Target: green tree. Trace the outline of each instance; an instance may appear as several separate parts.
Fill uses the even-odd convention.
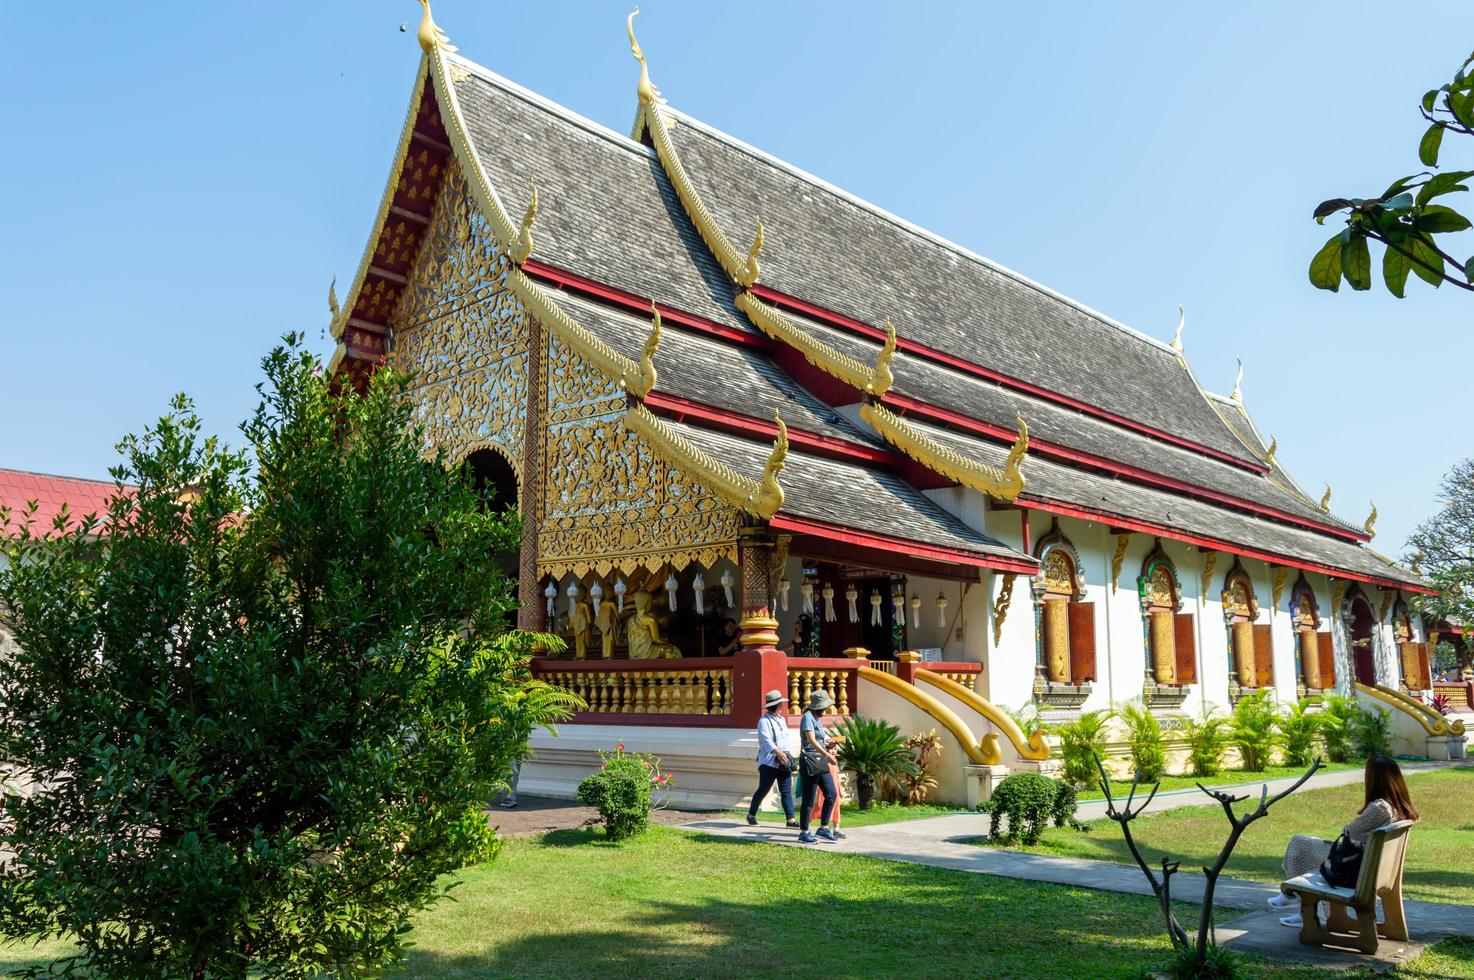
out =
[[[237,452],[203,435],[191,403],[181,395],[157,425],[120,443],[119,488],[105,517],[63,515],[52,528],[33,527],[33,512],[0,515],[10,530],[0,580],[0,616],[17,647],[0,665],[0,753],[41,790],[28,797],[6,792],[0,843],[15,855],[0,868],[0,931],[12,938],[66,937],[77,942],[76,968],[111,977],[355,975],[396,961],[412,916],[447,889],[446,873],[493,856],[498,843],[482,811],[534,728],[563,716],[570,698],[531,679],[525,663],[534,637],[505,626],[514,600],[494,555],[519,541],[515,513],[488,511],[463,474],[421,454],[423,434],[410,426],[403,378],[387,370],[376,373],[365,395],[337,391],[291,337],[265,359],[261,406],[242,428],[250,451]]]
[[[1373,277],[1369,240],[1383,245],[1382,277],[1388,291],[1402,299],[1410,272],[1435,288],[1445,283],[1474,292],[1474,255],[1462,260],[1449,251],[1455,247],[1442,237],[1471,228],[1469,219],[1438,199],[1469,189],[1464,182],[1474,175],[1474,170],[1450,170],[1436,174],[1423,172],[1395,180],[1380,196],[1368,198],[1334,198],[1320,203],[1313,213],[1318,224],[1339,213],[1345,216],[1345,228],[1332,237],[1313,257],[1308,270],[1311,284],[1335,292],[1343,279],[1355,290],[1370,290]],[[1438,167],[1446,133],[1474,136],[1474,54],[1461,65],[1451,82],[1424,94],[1419,109],[1429,125],[1417,148],[1420,161],[1426,167]]]
[[[1431,581],[1436,594],[1414,596],[1413,606],[1430,629],[1443,620],[1456,625],[1474,624],[1474,458],[1467,458],[1456,464],[1443,479],[1438,491],[1440,510],[1413,530],[1407,542],[1405,559]],[[1456,649],[1459,667],[1471,664],[1469,640],[1463,638]],[[1446,650],[1438,665],[1448,670]]]

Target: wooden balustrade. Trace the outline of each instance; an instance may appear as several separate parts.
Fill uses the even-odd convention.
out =
[[[542,680],[568,690],[582,698],[588,707],[575,720],[600,720],[588,716],[676,716],[724,721],[732,715],[732,665],[729,659],[701,658],[678,661],[615,661],[572,663],[565,661],[538,659],[533,661],[533,672]]]
[[[866,665],[866,661],[854,659],[821,659],[802,658],[788,660],[787,675],[790,712],[800,714],[806,707],[813,692],[820,690],[827,691],[835,703],[829,712],[836,715],[848,716],[857,700],[857,667]]]
[[[928,670],[957,683],[973,691],[977,691],[977,682],[981,673],[982,665],[978,663],[966,662],[946,662],[919,662],[915,664],[916,669]]]
[[[867,666],[888,674],[895,675],[897,671],[896,662],[891,660],[871,660],[867,662]]]
[[[1433,685],[1434,695],[1443,694],[1449,699],[1449,710],[1465,712],[1474,711],[1474,682],[1462,681],[1455,682],[1435,681]]]

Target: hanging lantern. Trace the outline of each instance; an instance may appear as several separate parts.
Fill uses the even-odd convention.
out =
[[[779,580],[779,585],[778,592],[782,610],[786,613],[789,609],[789,597],[791,585],[790,581],[786,577]]]
[[[602,598],[604,593],[601,583],[596,580],[590,591],[592,602],[593,613],[595,618],[599,616]]]
[[[852,582],[847,588],[845,594],[847,599],[849,620],[852,623],[858,623],[859,619],[857,602],[858,598],[858,589]]]
[[[893,620],[904,627],[905,621],[905,600],[903,591],[896,590],[892,594]]]
[[[624,580],[620,577],[613,588],[616,596],[617,611],[623,613],[623,604],[625,595],[627,591],[627,586]]]
[[[578,581],[574,579],[568,586],[566,591],[569,601],[568,608],[571,617],[574,613],[576,602],[580,592]]]
[[[736,607],[733,590],[735,582],[734,578],[729,570],[724,570],[721,576],[720,581],[724,591],[725,599],[727,608],[732,609]]]
[[[555,601],[558,591],[556,584],[550,580],[544,591],[547,604],[547,616],[550,622],[555,618]]]
[[[834,599],[835,591],[832,584],[825,584],[821,593],[824,600],[824,618],[826,622],[834,622],[837,618],[834,611]]]
[[[805,580],[801,585],[800,589],[802,600],[803,613],[813,616],[815,612],[813,590],[813,584]]]
[[[698,570],[693,581],[693,588],[695,596],[695,609],[698,616],[705,615],[704,602],[704,595],[705,587],[704,578]]]
[[[948,599],[943,593],[939,592],[936,602],[938,613],[938,628],[945,628],[946,624],[945,616],[948,603]]]
[[[883,625],[883,621],[881,611],[882,598],[880,592],[876,590],[872,590],[869,595],[869,603],[871,608],[870,623],[873,626],[879,626]]]
[[[668,595],[668,604],[670,611],[675,612],[677,609],[677,592],[679,584],[672,570],[664,584]]]
[[[921,601],[918,594],[913,594],[909,602],[911,616],[912,628],[916,629],[920,629],[919,610],[921,606]]]

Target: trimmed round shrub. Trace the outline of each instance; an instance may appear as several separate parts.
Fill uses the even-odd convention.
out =
[[[979,810],[991,816],[989,834],[991,842],[1006,844],[1022,843],[1027,846],[1037,844],[1050,820],[1058,827],[1080,825],[1075,821],[1076,793],[1074,787],[1035,773],[1015,773],[1007,777],[998,784],[990,798]],[[1000,830],[1005,815],[1007,819],[1007,833],[1001,835]]]
[[[576,789],[579,801],[598,810],[603,821],[607,838],[611,840],[623,840],[641,833],[648,828],[653,788],[671,786],[670,776],[660,771],[658,760],[646,755],[625,752],[622,744],[612,753],[601,753],[602,763],[600,770],[583,780]]]

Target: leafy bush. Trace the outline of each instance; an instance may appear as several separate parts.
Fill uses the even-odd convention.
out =
[[[1115,712],[1107,710],[1094,710],[1082,713],[1077,720],[1053,726],[1053,732],[1060,738],[1063,763],[1062,779],[1074,787],[1090,785],[1095,781],[1097,774],[1094,753],[1099,749],[1103,733]]]
[[[1125,704],[1118,707],[1118,714],[1126,724],[1128,732],[1128,741],[1133,768],[1141,773],[1141,779],[1148,783],[1160,780],[1167,770],[1163,736],[1159,721],[1145,705]]]
[[[897,800],[906,805],[916,805],[924,801],[928,794],[939,785],[934,771],[942,753],[942,739],[934,728],[926,732],[913,734],[904,741],[916,767],[915,771],[901,774],[898,778],[886,781],[887,788],[894,790]]]
[[[660,770],[659,760],[651,755],[626,752],[622,742],[613,753],[600,752],[601,770],[584,779],[577,788],[578,801],[599,810],[608,839],[618,841],[637,835],[647,829],[653,802],[653,790],[673,787],[674,778]]]
[[[1001,706],[1004,712],[1020,729],[1026,740],[1030,739],[1036,731],[1046,731],[1048,726],[1038,715],[1037,705],[1031,702],[1023,705],[1017,709]]]
[[[514,589],[495,557],[521,540],[515,514],[489,509],[462,471],[423,455],[424,433],[412,426],[403,375],[380,369],[362,394],[323,375],[320,364],[291,339],[265,358],[260,408],[242,427],[249,454],[205,436],[191,403],[182,395],[150,430],[123,440],[101,548],[98,519],[73,516],[64,528],[27,528],[35,512],[0,516],[14,532],[0,537],[0,617],[16,643],[0,665],[0,756],[49,788],[29,797],[7,795],[0,842],[9,856],[0,880],[0,929],[9,939],[60,936],[76,943],[76,956],[55,965],[58,972],[115,977],[358,975],[391,967],[400,957],[411,916],[438,900],[455,869],[492,857],[498,844],[483,811],[535,726],[563,717],[575,698],[531,680],[526,662],[534,637],[505,629]]]
[[[1335,762],[1345,762],[1350,759],[1354,750],[1353,739],[1360,711],[1354,701],[1342,695],[1326,695],[1324,699],[1324,709],[1321,716],[1321,735],[1326,747],[1328,757]]]
[[[1205,948],[1203,962],[1198,962],[1195,944],[1178,945],[1173,949],[1172,959],[1166,964],[1166,974],[1174,980],[1248,980],[1253,976],[1236,952],[1209,940]]]
[[[1281,716],[1279,723],[1283,738],[1286,765],[1303,766],[1309,765],[1315,755],[1315,744],[1324,726],[1322,714],[1309,710],[1318,702],[1308,698],[1291,705],[1286,713]]]
[[[1374,712],[1360,709],[1352,728],[1352,746],[1357,756],[1364,758],[1377,754],[1384,754],[1391,751],[1390,711],[1377,707]]]
[[[1189,749],[1189,761],[1196,776],[1213,776],[1219,774],[1224,753],[1229,745],[1229,723],[1214,706],[1209,706],[1201,720],[1185,715],[1182,720],[1183,728]]]
[[[1431,698],[1429,705],[1431,707],[1441,715],[1448,716],[1452,708],[1452,700],[1446,693],[1435,693]]]
[[[873,805],[877,785],[887,780],[899,781],[917,774],[920,769],[898,727],[882,720],[856,715],[835,727],[835,731],[846,740],[839,745],[838,757],[840,768],[855,772],[859,809],[868,811]]]
[[[1231,719],[1230,742],[1238,748],[1246,771],[1261,772],[1267,768],[1274,750],[1283,740],[1279,727],[1279,719],[1271,690],[1266,689],[1242,696],[1234,708]]]
[[[990,799],[980,807],[980,811],[991,815],[989,837],[992,843],[1013,844],[1020,841],[1027,846],[1037,844],[1051,818],[1057,827],[1072,826],[1080,828],[1074,817],[1076,793],[1074,787],[1038,774],[1025,772],[1009,775],[996,786]],[[1006,834],[1000,834],[1002,822],[1005,815],[1009,824]]]

